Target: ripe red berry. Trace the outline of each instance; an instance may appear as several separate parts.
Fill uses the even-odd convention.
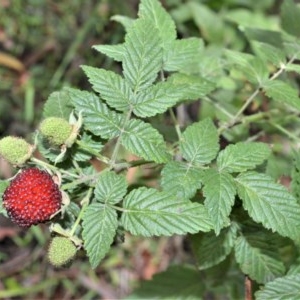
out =
[[[11,182],[4,192],[3,197],[3,204],[10,218],[17,224],[22,227],[27,227],[48,221],[52,215],[60,209],[62,200],[62,195],[57,184],[53,180],[51,176],[45,171],[40,170],[37,168],[28,168],[19,173]]]

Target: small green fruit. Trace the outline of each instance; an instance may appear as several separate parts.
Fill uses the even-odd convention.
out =
[[[8,136],[3,138],[0,140],[0,156],[1,156],[10,163],[14,165],[21,165],[23,164],[31,157],[34,150],[34,147],[25,141],[24,139],[12,136]]]
[[[48,249],[48,257],[49,261],[53,266],[58,267],[64,266],[72,260],[76,254],[77,250],[75,245],[74,245],[72,241],[65,237],[54,237],[51,242]]]
[[[68,121],[64,119],[56,117],[49,117],[44,120],[40,125],[40,131],[45,138],[52,144],[56,146],[60,146],[64,144],[66,144],[72,133],[72,125],[68,123]]]

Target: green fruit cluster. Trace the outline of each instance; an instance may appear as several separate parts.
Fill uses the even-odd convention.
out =
[[[0,156],[2,157],[10,163],[14,165],[21,165],[25,163],[32,155],[34,148],[34,147],[21,138],[12,136],[8,136],[3,138],[0,140]]]
[[[65,265],[69,263],[74,257],[75,256],[77,251],[76,247],[71,240],[65,237],[54,237],[51,242],[48,249],[48,257],[49,261],[52,265],[56,267],[60,267]]]

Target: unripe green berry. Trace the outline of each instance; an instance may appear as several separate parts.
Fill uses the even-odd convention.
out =
[[[76,254],[77,250],[76,247],[71,240],[65,237],[54,237],[51,242],[48,249],[48,257],[49,261],[53,266],[58,267],[64,266],[72,260]]]
[[[49,117],[44,120],[40,125],[40,131],[45,138],[52,144],[56,146],[60,146],[66,143],[71,135],[72,131],[72,125],[68,123],[68,121],[64,119],[56,117]]]
[[[25,163],[32,155],[34,149],[35,148],[24,140],[24,139],[12,136],[8,136],[3,138],[0,140],[0,156],[1,156],[10,163],[14,165],[21,165]]]

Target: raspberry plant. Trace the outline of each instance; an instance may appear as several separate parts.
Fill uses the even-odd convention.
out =
[[[300,157],[295,151],[291,190],[280,184],[278,173],[274,171],[278,151],[272,147],[272,141],[263,138],[263,133],[281,133],[290,138],[290,145],[300,140],[292,126],[299,123],[300,102],[294,73],[300,72],[297,62],[300,58],[299,23],[300,9],[290,0],[284,1],[281,10],[281,30],[246,28],[245,33],[252,53],[246,53],[228,48],[217,54],[198,37],[178,39],[174,21],[157,0],[141,0],[137,19],[114,17],[126,27],[125,43],[114,45],[98,45],[93,48],[119,63],[123,74],[89,66],[81,66],[95,92],[84,91],[68,87],[51,94],[44,107],[43,124],[51,124],[44,137],[42,130],[35,135],[35,146],[47,161],[32,156],[23,166],[37,166],[61,178],[60,187],[66,200],[59,213],[54,214],[49,227],[53,235],[66,238],[79,249],[84,250],[93,268],[97,267],[123,231],[142,237],[186,235],[196,259],[196,266],[173,266],[144,284],[132,294],[137,298],[202,298],[209,290],[217,294],[219,290],[233,297],[234,281],[240,282],[243,273],[246,279],[245,289],[254,281],[253,290],[257,299],[288,299],[298,299],[300,291],[299,243],[300,239]],[[128,169],[138,166],[149,168],[159,179],[157,186],[129,186],[125,177]],[[200,119],[188,124],[180,124],[175,111],[194,101],[201,102]],[[173,128],[156,126],[162,120],[161,116],[167,116],[173,121]],[[91,162],[92,157],[101,163],[101,171],[96,171]],[[193,2],[189,8],[195,13],[202,7]],[[128,160],[124,152],[134,154],[138,159]],[[4,191],[9,183],[2,180],[0,189]],[[68,125],[54,127],[60,122]],[[69,132],[61,132],[65,126]]]

